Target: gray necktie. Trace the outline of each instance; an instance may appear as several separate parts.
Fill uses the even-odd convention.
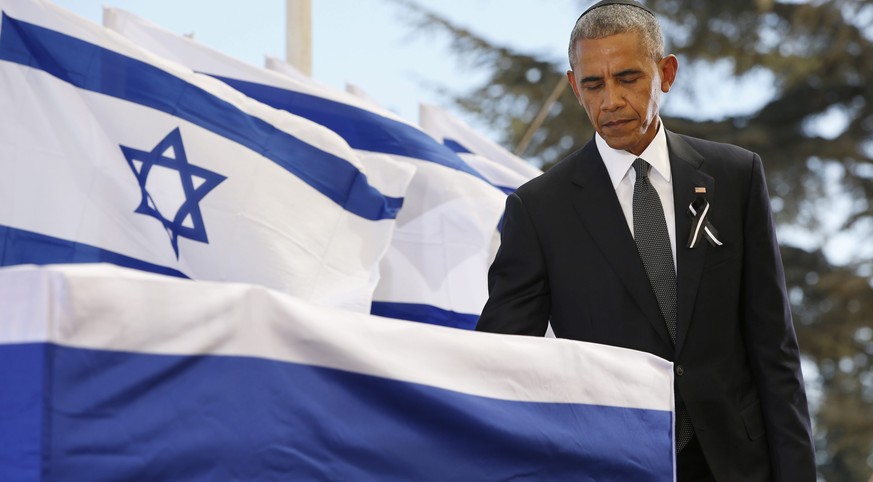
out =
[[[636,245],[672,341],[675,346],[676,338],[677,302],[677,286],[671,246],[663,209],[658,194],[651,184],[648,175],[651,165],[643,159],[637,158],[633,164],[636,175],[633,198],[633,216],[634,236]],[[693,437],[693,429],[684,405],[680,404],[677,408],[678,421],[676,439],[677,451],[681,451]]]

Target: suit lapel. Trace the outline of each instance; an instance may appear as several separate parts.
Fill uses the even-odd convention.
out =
[[[677,284],[677,333],[676,354],[680,353],[685,341],[692,319],[693,310],[701,278],[706,252],[710,245],[702,240],[694,249],[686,248],[691,226],[691,218],[688,213],[688,207],[699,194],[695,193],[695,188],[702,187],[706,189],[706,198],[712,205],[715,195],[715,180],[700,169],[704,160],[702,156],[676,134],[666,131],[672,171],[676,226]]]
[[[594,142],[592,140],[577,157],[576,168],[571,181],[576,187],[572,200],[574,208],[586,229],[603,255],[612,267],[655,330],[666,343],[670,345],[671,341],[643,265],[606,169]]]

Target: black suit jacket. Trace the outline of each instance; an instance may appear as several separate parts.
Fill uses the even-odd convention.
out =
[[[756,154],[734,146],[677,135],[667,131],[676,214],[678,306],[676,345],[671,341],[638,252],[605,167],[593,141],[508,197],[500,249],[489,273],[489,297],[476,330],[542,336],[550,320],[556,336],[646,351],[674,362],[676,396],[686,404],[696,435],[714,475],[720,481],[769,481],[799,482],[815,480],[811,431],[796,342],[761,161]],[[692,249],[685,247],[692,223],[687,208],[696,198],[695,187],[705,187],[713,224],[723,245],[714,247],[702,240]]]

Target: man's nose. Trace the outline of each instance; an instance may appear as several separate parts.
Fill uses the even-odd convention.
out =
[[[601,108],[604,110],[609,111],[615,110],[619,108],[623,105],[623,94],[618,86],[606,86],[603,91],[603,95]]]

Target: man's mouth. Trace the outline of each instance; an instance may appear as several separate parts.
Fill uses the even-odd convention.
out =
[[[603,129],[604,128],[613,129],[622,127],[631,122],[630,120],[613,120],[602,124]]]

